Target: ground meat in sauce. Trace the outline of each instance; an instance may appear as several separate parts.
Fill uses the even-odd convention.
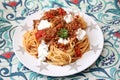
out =
[[[73,21],[69,22],[71,23],[66,23],[64,19],[63,18],[66,14],[66,12],[64,11],[58,11],[58,9],[56,10],[51,10],[47,12],[45,12],[44,16],[39,20],[38,21],[38,22],[42,20],[47,20],[52,23],[52,26],[51,27],[46,29],[45,31],[45,35],[38,40],[44,39],[43,40],[47,43],[45,44],[50,44],[48,45],[53,44],[59,44],[56,46],[62,50],[66,50],[65,49],[69,48],[70,45],[69,44],[63,45],[65,44],[58,43],[58,40],[59,38],[57,34],[60,29],[62,28],[66,28],[68,30],[68,34],[69,38],[73,38],[77,35],[75,33],[79,27],[80,28],[85,29],[86,27],[87,26],[82,26],[81,21],[83,21],[81,17],[77,15],[76,17],[75,15]],[[73,40],[76,41],[77,41],[77,39]],[[65,13],[62,13],[63,12]],[[61,13],[63,14],[60,14]],[[35,26],[36,28],[36,25]]]

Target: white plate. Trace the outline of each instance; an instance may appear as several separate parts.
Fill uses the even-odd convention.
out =
[[[57,66],[46,63],[45,62],[41,63],[35,58],[25,52],[24,48],[23,47],[22,40],[23,42],[22,38],[23,40],[23,34],[27,31],[33,29],[33,20],[37,19],[41,19],[40,18],[46,10],[44,10],[40,12],[38,12],[28,17],[24,20],[23,20],[19,26],[18,28],[17,26],[15,33],[14,32],[13,47],[16,55],[20,61],[22,63],[27,67],[33,71],[44,75],[51,76],[66,76],[74,74],[80,72],[84,70],[90,66],[97,60],[100,55],[103,48],[103,43],[104,43],[102,31],[101,30],[97,24],[92,18],[87,15],[83,13],[78,12],[80,11],[75,11],[67,9],[64,10],[69,11],[70,11],[80,15],[83,16],[83,17],[87,23],[88,27],[86,31],[90,41],[90,51],[89,51],[85,53],[84,54],[80,59],[75,62],[65,66]]]

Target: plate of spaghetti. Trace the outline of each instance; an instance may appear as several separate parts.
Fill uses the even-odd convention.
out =
[[[97,60],[100,55],[103,48],[104,41],[102,32],[100,28],[94,20],[89,16],[84,13],[80,12],[80,11],[63,8],[52,8],[50,9],[46,9],[29,16],[24,20],[21,23],[16,29],[13,40],[13,47],[16,55],[21,62],[22,63],[31,70],[38,73],[49,76],[66,76],[74,74],[80,72],[84,70],[90,66]]]

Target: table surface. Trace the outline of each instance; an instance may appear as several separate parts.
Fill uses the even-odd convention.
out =
[[[0,80],[71,80],[69,79],[74,80],[120,80],[120,0],[0,0]],[[78,9],[78,10],[83,12],[90,16],[97,22],[101,29],[103,33],[104,37],[104,47],[102,52],[100,56],[96,62],[91,66],[87,69],[82,72],[70,76],[62,77],[54,77],[46,76],[33,72],[26,67],[21,63],[20,63],[15,54],[13,49],[12,42],[13,37],[15,29],[20,23],[20,21],[24,20],[26,17],[39,11],[45,8],[52,8],[54,7],[63,7],[73,9]]]

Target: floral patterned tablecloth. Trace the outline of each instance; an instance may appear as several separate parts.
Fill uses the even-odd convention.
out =
[[[120,80],[120,0],[0,0],[0,80],[71,80],[69,79],[74,80]],[[36,74],[38,73],[33,72],[26,67],[21,63],[20,63],[15,54],[13,49],[12,42],[13,37],[15,29],[20,23],[23,20],[28,16],[29,16],[43,9],[48,8],[52,8],[54,7],[63,7],[72,9],[76,9],[85,13],[93,18],[98,24],[102,30],[104,37],[104,47],[102,53],[96,62],[90,67],[82,72],[78,73],[74,75],[63,77],[55,77],[45,76],[41,74]]]

